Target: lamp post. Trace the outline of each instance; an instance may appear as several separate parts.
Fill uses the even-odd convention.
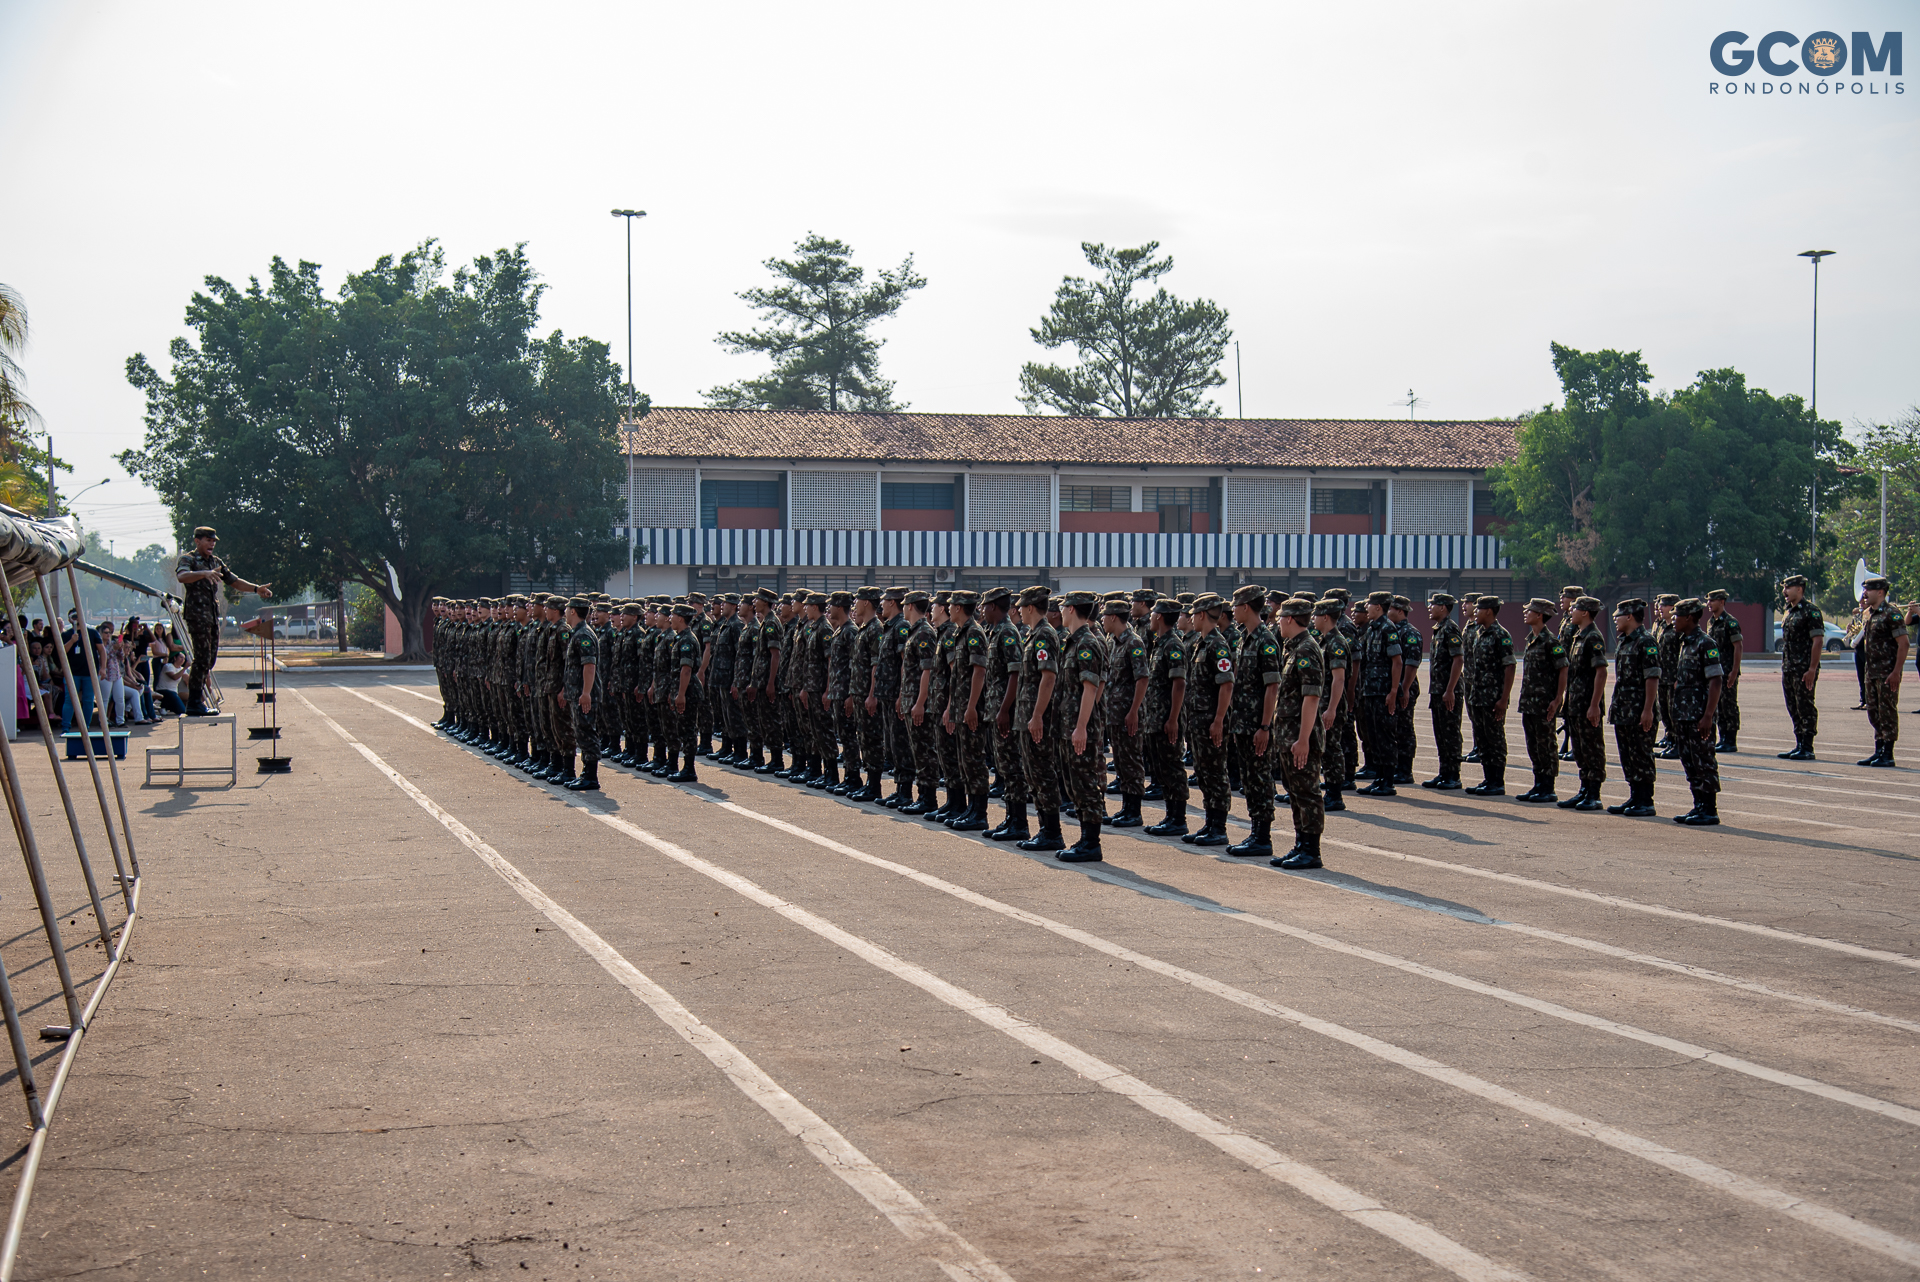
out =
[[[632,457],[632,443],[628,436],[634,422],[635,389],[633,367],[633,319],[631,253],[631,232],[634,219],[647,216],[645,211],[615,208],[611,214],[624,220],[626,234],[627,346],[626,381],[627,403],[626,426],[622,434],[624,451],[627,457],[627,507],[626,526],[628,534],[629,556],[627,595],[631,599],[634,589],[635,536],[634,525],[634,475]]]
[[[1837,252],[1829,250],[1802,251],[1798,256],[1809,259],[1813,266],[1812,363],[1811,372],[1810,407],[1817,420],[1818,293],[1818,269],[1822,259]],[[1817,551],[1817,475],[1812,488],[1810,507],[1809,571],[1813,570]]]
[[[75,504],[85,494],[110,482],[112,478],[104,478],[102,481],[86,487],[67,500],[67,507],[70,514]],[[58,516],[57,507],[51,514]],[[50,492],[50,506],[53,500]]]

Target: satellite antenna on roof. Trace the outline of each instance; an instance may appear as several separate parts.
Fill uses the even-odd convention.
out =
[[[1414,391],[1410,387],[1405,400],[1398,401],[1394,404],[1405,405],[1409,410],[1409,420],[1415,418],[1415,409],[1426,404],[1425,400],[1417,397]]]

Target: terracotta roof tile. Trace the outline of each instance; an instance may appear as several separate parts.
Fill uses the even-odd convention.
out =
[[[779,461],[861,461],[877,463],[1101,464],[1143,466],[1484,469],[1513,458],[1518,424],[1511,421],[1223,419],[1115,419],[1048,416],[910,413],[880,414],[676,408],[654,408],[629,434],[636,457]]]

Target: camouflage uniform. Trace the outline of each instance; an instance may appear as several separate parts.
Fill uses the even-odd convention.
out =
[[[875,692],[880,706],[878,714],[885,748],[899,792],[909,791],[915,781],[916,773],[909,729],[900,712],[899,703],[903,691],[902,664],[906,657],[907,640],[914,628],[902,611],[891,618],[877,621]],[[913,679],[917,687],[917,669]]]
[[[1083,821],[1104,817],[1105,755],[1103,748],[1106,732],[1103,697],[1108,648],[1089,623],[1075,628],[1061,648],[1062,673],[1056,689],[1058,749],[1065,787]],[[1076,752],[1072,741],[1084,703],[1089,704],[1084,751]],[[1092,681],[1095,690],[1089,695],[1084,685]]]
[[[1296,838],[1318,839],[1324,831],[1325,801],[1320,786],[1326,737],[1316,718],[1312,728],[1307,762],[1299,767],[1294,764],[1293,745],[1299,736],[1304,700],[1317,695],[1323,702],[1331,681],[1322,649],[1310,627],[1283,644],[1278,671],[1279,687],[1268,757],[1276,761],[1291,807]]]
[[[810,623],[806,640],[807,650],[804,688],[808,695],[804,711],[804,721],[817,776],[836,768],[838,749],[835,715],[827,697],[832,670],[833,645],[838,632],[823,610],[821,619]],[[824,606],[826,599],[823,594],[815,594]]]
[[[1552,629],[1544,627],[1529,636],[1525,646],[1518,707],[1536,790],[1550,792],[1556,779],[1559,761],[1554,717],[1549,710],[1558,688],[1558,672],[1568,666],[1566,648]]]
[[[1325,732],[1321,759],[1324,778],[1329,788],[1344,788],[1357,766],[1347,755],[1347,744],[1352,733],[1353,711],[1351,687],[1354,679],[1354,672],[1350,662],[1350,643],[1346,632],[1339,627],[1336,619],[1336,627],[1316,637],[1325,671],[1326,697],[1330,699],[1334,672],[1345,673],[1341,701],[1335,709],[1333,723]]]
[[[723,747],[730,752],[743,752],[746,734],[744,715],[736,690],[738,676],[741,671],[745,627],[736,610],[733,615],[717,624],[714,633],[714,651],[710,667],[709,694],[715,705],[714,720],[720,729]]]
[[[1444,698],[1450,679],[1454,660],[1464,655],[1465,641],[1461,628],[1449,617],[1434,625],[1428,680],[1429,709],[1439,767],[1438,778],[1458,782],[1462,761],[1461,715],[1465,701],[1466,672],[1463,666],[1460,683],[1455,688],[1453,709],[1446,708]]]
[[[777,693],[779,686],[774,667],[776,663],[784,663],[785,629],[771,605],[768,614],[759,624],[751,677],[757,691],[751,705],[756,715],[760,741],[776,764],[780,761],[784,748],[782,729],[782,701]],[[774,681],[776,693],[770,696],[766,690],[770,680]]]
[[[539,692],[550,711],[550,724],[557,752],[565,769],[571,772],[576,743],[573,715],[562,702],[567,659],[567,641],[570,631],[563,620],[549,627],[541,649],[539,671]]]
[[[956,629],[950,618],[936,629],[936,660],[930,685],[926,716],[932,728],[935,756],[938,766],[937,774],[930,778],[923,774],[921,782],[931,784],[942,782],[951,789],[959,779],[953,734],[944,728],[942,721],[951,697],[951,666]]]
[[[583,620],[567,634],[565,643],[563,693],[571,713],[572,729],[584,770],[593,770],[599,759],[598,729],[593,713],[580,709],[579,700],[584,688],[584,667],[591,665],[596,666],[596,679],[591,698],[594,707],[598,707],[605,695],[599,684],[597,667],[601,648],[600,638],[590,624]]]
[[[1233,667],[1235,685],[1228,723],[1233,749],[1239,760],[1239,773],[1249,817],[1255,824],[1257,833],[1263,833],[1271,823],[1275,807],[1273,794],[1275,739],[1270,731],[1267,752],[1257,752],[1253,737],[1260,728],[1266,687],[1282,683],[1280,645],[1271,631],[1263,624],[1247,630],[1240,639]]]
[[[1370,621],[1362,632],[1358,650],[1359,711],[1367,764],[1381,784],[1390,786],[1399,771],[1398,737],[1394,714],[1388,712],[1385,702],[1394,689],[1392,666],[1394,658],[1403,658],[1400,629],[1383,615]]]
[[[1403,665],[1403,683],[1401,697],[1393,713],[1398,779],[1407,782],[1417,753],[1416,709],[1421,690],[1418,673],[1425,642],[1416,624],[1409,619],[1404,618],[1398,625]]]
[[[1898,737],[1897,693],[1886,684],[1897,663],[1899,639],[1907,634],[1907,626],[1893,603],[1883,602],[1864,613],[1863,628],[1858,643],[1865,655],[1866,699],[1868,717],[1875,736],[1876,753],[1883,752],[1890,758]]]
[[[1705,629],[1698,629],[1682,638],[1675,628],[1677,657],[1672,697],[1675,733],[1681,748],[1681,758],[1691,790],[1711,803],[1720,790],[1712,729],[1703,733],[1696,726],[1705,713],[1712,679],[1725,677],[1719,649]]]
[[[1672,707],[1673,685],[1677,677],[1680,635],[1676,626],[1670,621],[1655,628],[1655,636],[1659,653],[1659,664],[1662,674],[1659,687],[1660,706],[1658,719],[1664,725],[1667,738],[1673,742],[1670,756],[1678,756],[1678,726]]]
[[[857,688],[863,699],[866,685],[864,674],[855,686],[855,657],[859,639],[859,630],[850,620],[832,632],[826,697],[828,706],[827,720],[840,747],[849,782],[856,782],[862,768],[862,758],[858,719],[848,709],[848,702]]]
[[[1595,795],[1606,779],[1606,760],[1604,748],[1605,698],[1603,693],[1600,725],[1591,724],[1587,717],[1599,676],[1607,667],[1605,642],[1597,627],[1590,623],[1573,632],[1567,651],[1569,675],[1566,697],[1566,722],[1581,788]],[[1599,602],[1587,599],[1597,610]]]
[[[984,685],[976,709],[976,726],[969,729],[966,719],[974,668],[986,669],[989,665],[988,636],[975,619],[969,616],[965,626],[954,628],[947,645],[949,709],[954,728],[949,739],[951,754],[949,788],[957,787],[974,807],[985,803],[988,784],[986,753],[992,713],[987,703]]]
[[[1017,714],[1010,714],[1006,732],[1001,734],[996,718],[1009,686],[1018,684],[1023,666],[1022,645],[1018,630],[1010,619],[1004,619],[987,632],[986,649],[988,658],[986,678],[982,696],[982,716],[992,725],[983,727],[990,731],[994,762],[1003,790],[1003,799],[1010,812],[1027,804],[1029,798],[1024,760],[1019,747],[1020,738],[1025,732]]]
[[[1061,670],[1059,638],[1044,619],[1024,637],[1013,731],[1019,743],[1026,784],[1036,808],[1044,817],[1060,810],[1059,757],[1056,742],[1056,714],[1059,698],[1052,699],[1041,712],[1042,734],[1037,744],[1027,728],[1036,710],[1039,684],[1043,673],[1055,673],[1057,696]]]
[[[885,751],[882,716],[890,716],[891,708],[882,700],[876,712],[867,711],[866,700],[877,685],[877,655],[882,633],[881,622],[876,616],[862,625],[852,625],[855,638],[850,673],[849,695],[854,701],[854,739],[858,747],[857,763],[852,767],[866,771],[866,788],[870,793],[877,792]]]
[[[1147,704],[1143,698],[1140,717],[1133,732],[1127,731],[1126,718],[1133,705],[1138,680],[1146,676],[1151,686],[1148,645],[1130,625],[1110,640],[1110,654],[1105,687],[1105,721],[1112,750],[1113,765],[1120,793],[1134,807],[1145,790],[1146,772],[1142,739],[1151,732],[1146,717]]]
[[[1707,630],[1720,654],[1730,678],[1724,682],[1716,714],[1716,727],[1720,741],[1733,750],[1736,744],[1740,723],[1738,683],[1731,677],[1735,672],[1734,661],[1743,647],[1741,626],[1729,610],[1724,610],[1717,618],[1713,618]]]
[[[1825,647],[1825,627],[1823,615],[1819,607],[1803,595],[1800,602],[1787,606],[1781,625],[1782,682],[1784,699],[1792,722],[1797,747],[1810,752],[1817,734],[1818,714],[1814,690],[1807,687],[1804,679],[1811,669],[1814,652]]]
[[[205,706],[207,678],[216,661],[219,638],[219,592],[214,580],[197,580],[183,586],[182,617],[188,631],[192,653],[186,701],[190,709]],[[219,583],[230,586],[239,581],[218,556],[202,553],[195,548],[179,559],[175,573],[214,572]]]
[[[1189,673],[1185,709],[1186,732],[1193,752],[1195,772],[1207,815],[1224,817],[1232,806],[1227,767],[1228,741],[1224,737],[1220,746],[1213,743],[1211,728],[1219,703],[1219,687],[1236,680],[1226,632],[1217,626],[1210,634],[1195,630],[1190,642]]]
[[[1184,813],[1189,797],[1187,774],[1182,762],[1177,727],[1174,740],[1170,742],[1164,729],[1172,710],[1174,681],[1187,682],[1189,672],[1187,638],[1176,628],[1169,628],[1165,635],[1151,638],[1149,680],[1142,713],[1141,736],[1149,771],[1162,788],[1170,820]]]
[[[1504,718],[1499,709],[1506,668],[1516,664],[1512,635],[1497,620],[1478,628],[1466,658],[1466,669],[1472,673],[1472,688],[1468,710],[1487,787],[1503,786],[1508,753]]]
[[[661,749],[660,765],[670,768],[680,750],[680,723],[672,705],[678,682],[679,665],[676,661],[676,634],[663,622],[653,639],[653,704]]]
[[[1613,726],[1622,773],[1630,785],[1643,790],[1650,801],[1656,776],[1652,747],[1654,730],[1641,730],[1640,721],[1646,704],[1645,681],[1661,676],[1659,645],[1645,626],[1638,626],[1621,639],[1616,649],[1616,677],[1613,700],[1607,718]]]
[[[922,674],[932,674],[938,662],[939,636],[926,617],[911,625],[903,650],[901,679],[897,707],[905,723],[911,758],[911,767],[907,782],[917,783],[925,799],[941,778],[935,738],[937,714],[933,709],[931,692],[920,720],[915,722],[914,709],[919,700]]]

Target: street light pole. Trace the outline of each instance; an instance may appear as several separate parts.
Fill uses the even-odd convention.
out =
[[[1829,250],[1801,251],[1798,256],[1811,260],[1814,270],[1812,326],[1812,358],[1810,400],[1810,409],[1817,420],[1818,297],[1818,270],[1822,259],[1836,252]],[[1809,571],[1813,572],[1817,549],[1817,475],[1812,488],[1810,511]]]
[[[627,463],[627,510],[626,523],[629,547],[627,594],[630,599],[634,591],[634,580],[636,541],[634,527],[634,476],[631,431],[634,425],[635,388],[633,362],[633,305],[631,255],[631,234],[634,218],[647,216],[644,210],[614,209],[611,214],[624,220],[626,233],[627,344],[626,385],[627,398],[626,419],[622,440]]]

